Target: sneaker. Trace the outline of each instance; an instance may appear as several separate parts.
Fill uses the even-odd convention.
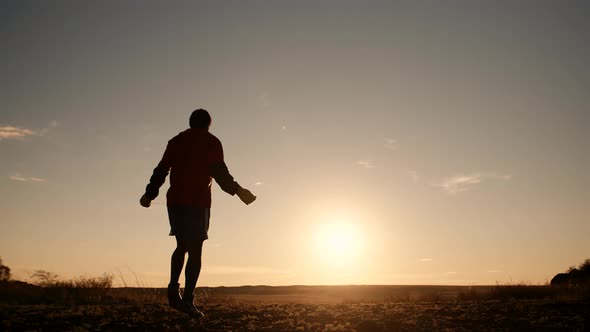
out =
[[[182,307],[182,300],[179,291],[179,286],[181,286],[177,283],[178,284],[169,284],[168,287],[167,294],[169,305],[173,308],[178,309],[181,305]]]
[[[194,298],[190,296],[190,301],[189,298],[185,298],[182,300],[179,308],[176,308],[180,311],[185,313],[190,316],[194,318],[200,319],[204,317],[205,316],[203,312],[199,311],[193,303],[192,299]]]

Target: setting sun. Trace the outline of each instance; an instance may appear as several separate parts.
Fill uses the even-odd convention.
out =
[[[350,249],[351,239],[351,235],[349,232],[338,229],[335,229],[326,235],[326,245],[328,250],[332,251],[334,255],[343,255],[347,253]]]
[[[342,265],[348,263],[352,263],[358,255],[361,248],[359,234],[356,226],[352,223],[343,219],[342,221],[335,221],[327,223],[319,224],[316,234],[316,254],[321,259],[323,264],[338,265]]]

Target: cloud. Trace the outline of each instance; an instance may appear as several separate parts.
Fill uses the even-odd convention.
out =
[[[491,273],[501,273],[504,271],[498,270],[489,270],[486,272]]]
[[[446,274],[450,275],[454,275],[458,273],[454,271],[448,271],[450,272],[446,272]]]
[[[440,183],[434,185],[441,187],[448,193],[453,195],[458,193],[463,192],[468,190],[475,185],[479,184],[486,180],[493,179],[509,180],[512,177],[509,175],[500,175],[493,173],[475,173],[467,175],[459,175],[447,178]]]
[[[258,186],[260,186],[264,184],[262,181],[258,181],[253,185]]]
[[[469,186],[475,185],[476,184],[481,183],[482,179],[480,174],[473,174],[471,175],[463,175],[451,177],[444,180],[440,185],[444,190],[450,194],[454,194],[468,190]]]
[[[432,258],[421,258],[420,261],[423,262],[429,262],[433,260]]]
[[[398,146],[398,144],[397,140],[390,138],[385,138],[384,147],[387,149],[392,150],[396,150]]]
[[[36,130],[8,125],[0,126],[0,141],[4,139],[8,139],[19,140],[23,139],[28,136],[43,136],[47,134],[52,128],[56,128],[60,124],[54,120],[49,123],[47,127]]]
[[[25,128],[16,127],[8,125],[9,126],[0,126],[0,140],[7,139],[22,139],[25,137],[30,136],[37,135],[37,132],[33,130]]]
[[[34,177],[24,177],[17,173],[17,174],[10,176],[9,179],[14,181],[23,182],[37,183],[41,182],[45,182],[46,180],[42,178]]]
[[[373,162],[370,160],[360,160],[356,162],[356,164],[365,168],[369,169],[374,168]]]

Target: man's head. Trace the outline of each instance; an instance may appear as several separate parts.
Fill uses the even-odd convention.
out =
[[[209,129],[211,122],[211,118],[209,114],[206,110],[202,109],[196,109],[198,110],[193,111],[190,117],[189,122],[190,127],[193,128],[205,129]]]

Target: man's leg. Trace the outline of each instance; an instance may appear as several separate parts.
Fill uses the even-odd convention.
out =
[[[197,241],[194,243],[192,243],[187,247],[189,255],[185,271],[185,287],[183,297],[183,299],[190,300],[192,304],[192,301],[194,292],[201,268],[201,263],[202,249],[203,241]]]
[[[196,318],[201,318],[205,315],[194,306],[194,293],[201,268],[201,257],[203,241],[207,239],[207,235],[209,216],[209,209],[194,207],[186,207],[182,215],[182,227],[176,232],[179,251],[183,253],[181,256],[182,260],[177,258],[180,254],[175,253],[173,256],[173,267],[171,270],[171,278],[178,278],[181,270],[184,257],[184,253],[188,252],[189,256],[185,269],[185,287],[183,297],[178,309]],[[180,262],[178,265],[174,264]]]
[[[170,306],[177,308],[181,302],[181,298],[179,292],[179,286],[178,280],[184,264],[184,258],[187,251],[185,246],[179,236],[176,236],[177,246],[171,257],[171,267],[170,282],[168,286],[168,301]]]
[[[170,282],[168,286],[169,292],[169,296],[172,294],[175,299],[178,294],[179,283],[178,285],[179,278],[184,264],[184,258],[187,251],[186,246],[186,242],[183,237],[185,208],[178,206],[167,206],[168,215],[171,228],[170,234],[175,236],[177,246],[171,257]],[[177,294],[173,294],[175,289]]]
[[[174,285],[178,283],[179,279],[184,263],[185,254],[187,253],[186,247],[181,239],[177,235],[176,237],[177,247],[173,253],[171,259],[171,264],[170,285]]]

